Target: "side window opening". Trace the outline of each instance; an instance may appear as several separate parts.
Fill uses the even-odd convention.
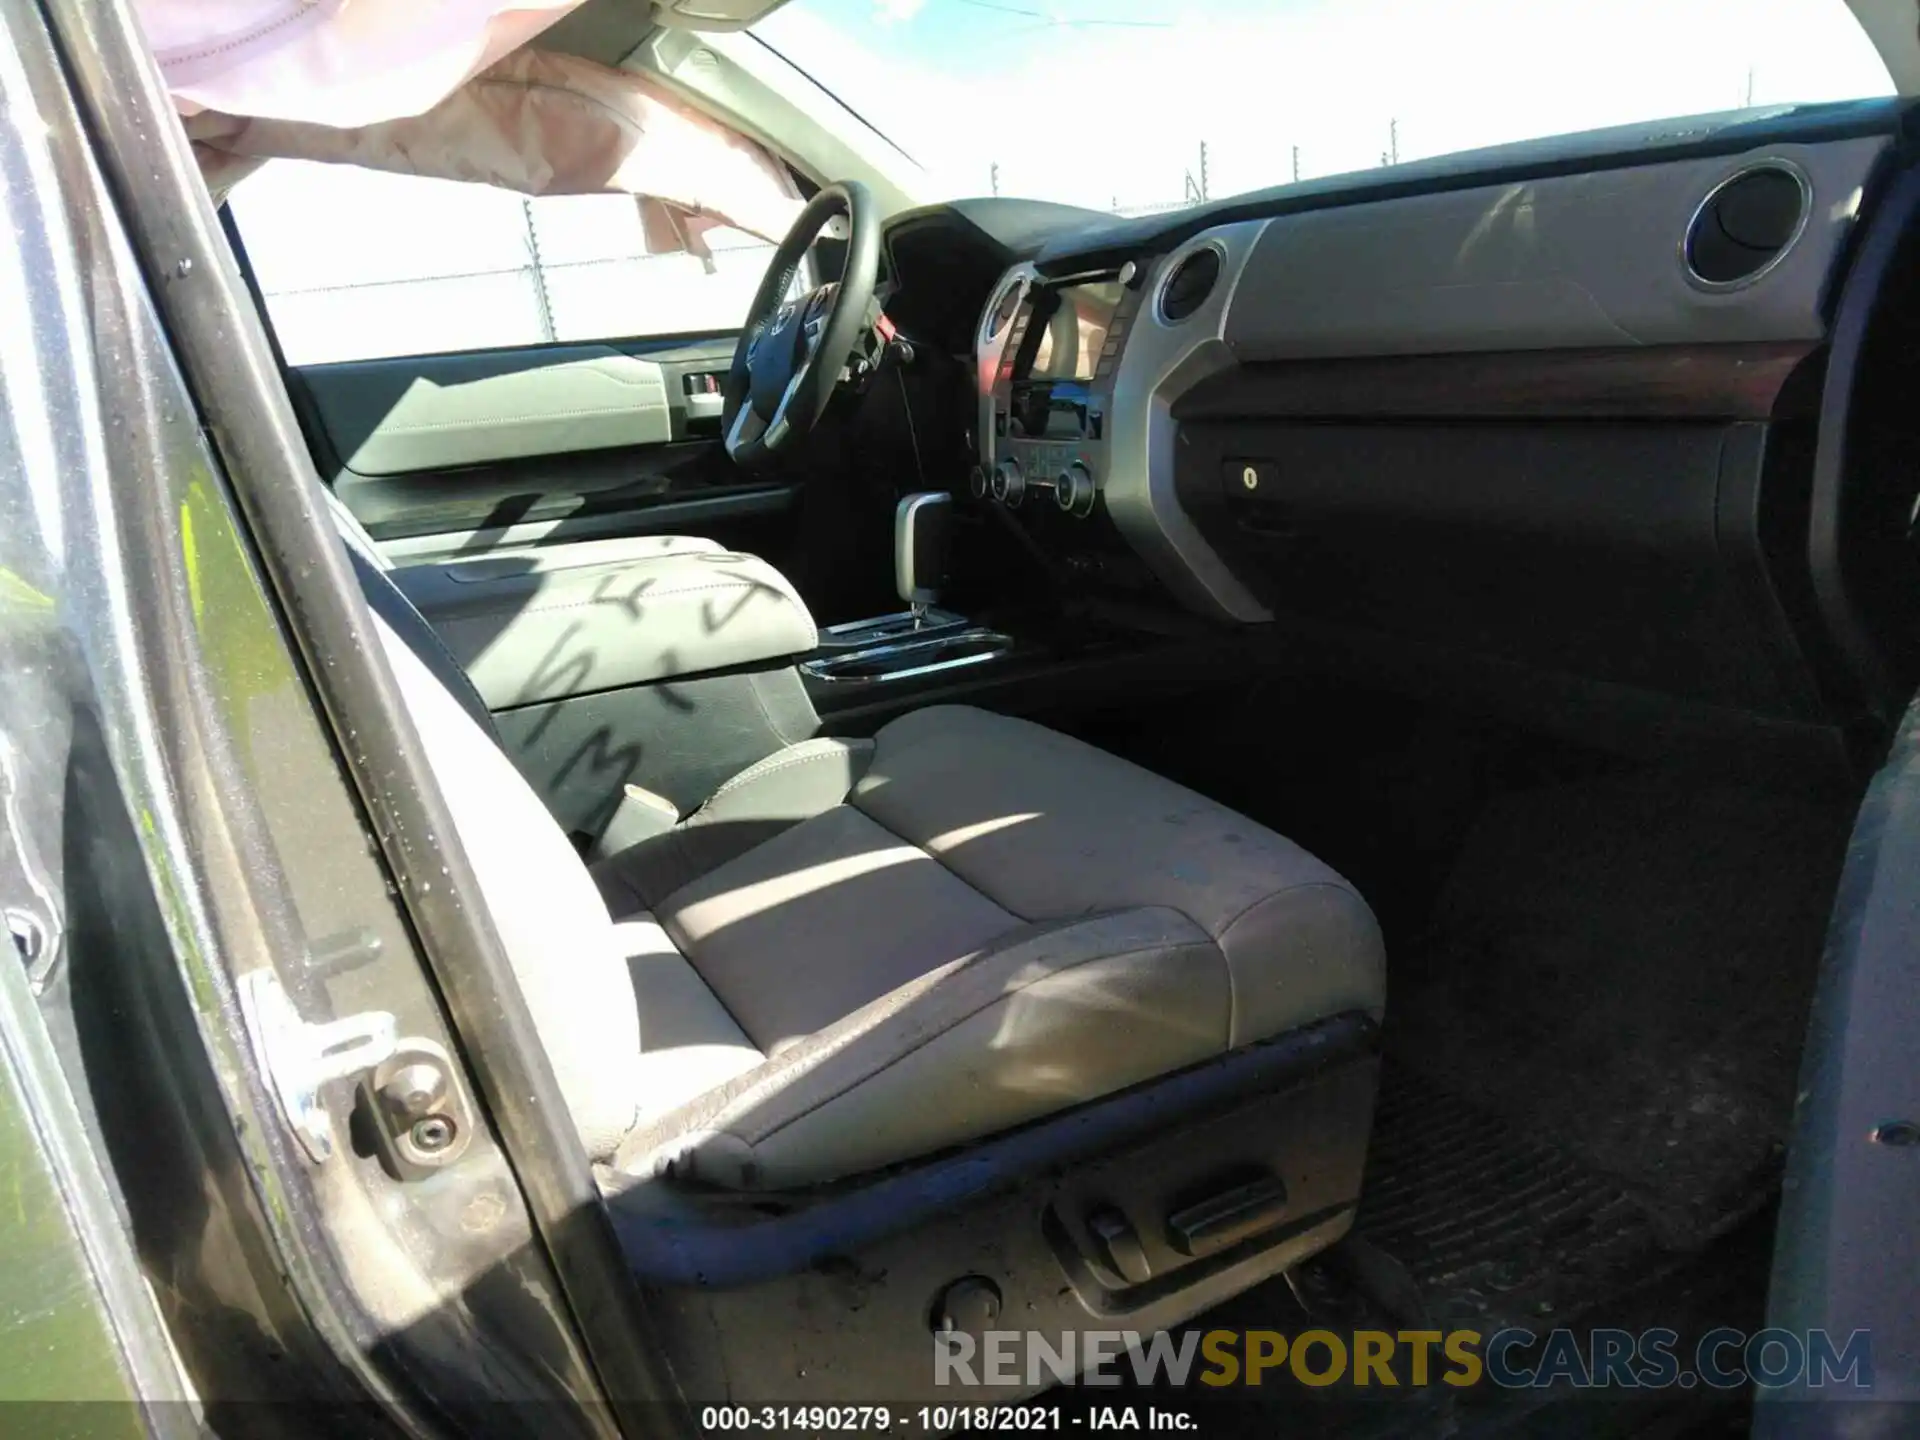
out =
[[[300,160],[274,160],[236,186],[229,200],[287,364],[300,365],[577,341],[723,333],[737,328],[774,248],[765,240],[732,228],[710,229],[702,237],[706,255],[658,247],[632,195],[603,194],[530,197],[483,185]]]

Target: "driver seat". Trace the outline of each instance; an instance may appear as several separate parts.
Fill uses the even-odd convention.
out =
[[[1352,885],[1292,842],[1174,783],[1039,725],[963,706],[933,706],[894,720],[869,740],[808,739],[740,773],[676,828],[588,868],[491,734],[484,706],[419,614],[349,534],[345,536],[390,661],[587,1153],[619,1172],[744,1191],[783,1190],[853,1177],[961,1146],[1343,1014],[1382,1015],[1385,961],[1376,919]]]

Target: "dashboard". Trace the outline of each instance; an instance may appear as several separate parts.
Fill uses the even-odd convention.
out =
[[[1606,132],[1345,177],[1138,221],[994,201],[963,202],[920,224],[922,240],[952,259],[957,231],[1003,265],[971,298],[975,499],[1005,509],[1070,564],[1140,578],[1185,609],[1223,624],[1274,625],[1399,676],[1486,677],[1487,687],[1547,687],[1574,706],[1609,698],[1670,723],[1736,715],[1820,726],[1857,695],[1829,592],[1845,578],[1821,574],[1815,477],[1826,362],[1848,258],[1894,163],[1899,106],[1874,102]]]

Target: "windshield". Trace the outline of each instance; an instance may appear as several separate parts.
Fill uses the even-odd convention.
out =
[[[1668,117],[1893,94],[1886,68],[1842,0],[1342,0],[1219,0],[1203,5],[1120,0],[793,0],[758,23],[752,32],[910,156],[926,173],[928,198],[1002,194],[1139,214],[1280,184],[1530,138]]]

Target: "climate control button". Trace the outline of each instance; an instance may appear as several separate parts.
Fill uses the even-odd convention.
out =
[[[1064,512],[1081,517],[1091,514],[1095,504],[1096,492],[1093,476],[1084,464],[1076,461],[1067,465],[1057,476],[1054,483],[1054,496],[1057,506]]]
[[[1024,497],[1026,486],[1025,477],[1018,462],[1011,458],[998,461],[993,474],[991,485],[992,494],[995,499],[1011,507],[1017,507]]]

